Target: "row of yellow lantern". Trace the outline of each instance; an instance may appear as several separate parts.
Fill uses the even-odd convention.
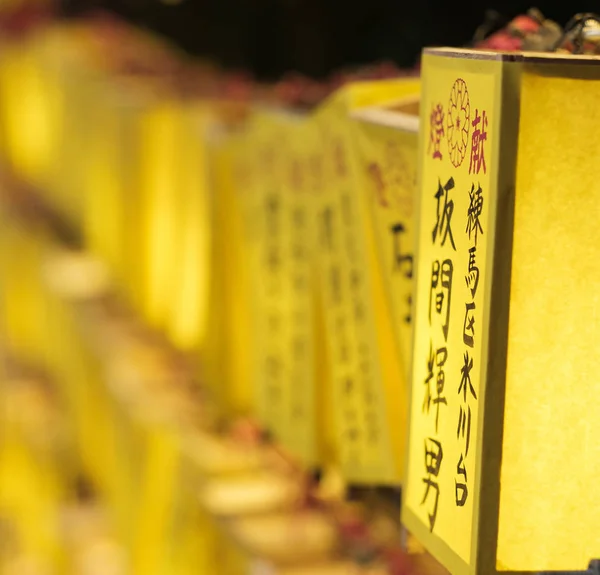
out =
[[[183,102],[160,84],[80,69],[95,79],[75,84],[72,103],[51,114],[49,99],[40,104],[16,97],[19,73],[31,87],[35,74],[23,66],[5,67],[12,81],[3,83],[6,118],[35,122],[30,130],[18,125],[6,135],[6,151],[19,175],[51,192],[50,199],[83,233],[85,247],[107,262],[117,285],[148,322],[168,335],[178,347],[199,357],[207,384],[227,415],[252,414],[304,464],[339,469],[347,482],[405,485],[404,522],[453,573],[511,571],[578,567],[594,554],[594,422],[580,410],[593,399],[593,380],[584,389],[574,383],[593,373],[595,248],[594,98],[598,67],[595,58],[439,50],[425,52],[421,78],[348,85],[310,114],[252,106],[243,121],[224,123],[222,102]],[[19,93],[40,99],[40,89],[21,86]],[[56,101],[68,93],[61,84]]]

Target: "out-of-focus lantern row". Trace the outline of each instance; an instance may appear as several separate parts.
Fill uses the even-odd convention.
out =
[[[600,64],[595,55],[597,20],[588,14],[574,19],[564,31],[533,11],[471,49],[425,49],[419,73],[376,67],[320,84],[294,77],[276,86],[260,86],[179,54],[148,36],[106,19],[48,26],[0,45],[1,186],[0,219],[1,350],[5,365],[1,384],[0,529],[6,524],[14,544],[0,551],[7,574],[27,561],[44,573],[71,572],[148,573],[389,573],[424,572],[425,551],[452,574],[583,569],[599,552],[593,519],[600,500],[596,489],[598,424],[593,416],[597,296],[595,207],[600,199],[593,149],[600,123],[594,105],[600,85]],[[401,523],[410,533],[410,557],[403,549],[398,501],[402,489]]]

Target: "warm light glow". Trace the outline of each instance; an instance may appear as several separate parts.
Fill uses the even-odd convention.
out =
[[[180,181],[181,170],[179,146],[180,124],[180,112],[173,102],[164,102],[154,108],[144,119],[141,129],[141,171],[139,184],[147,205],[146,220],[142,222],[141,228],[146,240],[141,256],[146,273],[145,315],[155,327],[164,327],[167,321],[176,275],[174,267],[174,255],[178,249],[177,244],[179,230],[176,223],[180,186],[175,183]]]
[[[173,195],[176,202],[177,221],[180,222],[178,249],[171,257],[175,268],[176,278],[169,317],[168,330],[175,345],[181,349],[197,352],[205,347],[210,280],[211,248],[211,222],[210,173],[208,163],[208,150],[206,145],[211,118],[206,110],[197,112],[184,108],[184,126],[179,134],[182,140],[179,150],[181,167],[179,177],[180,190],[173,190]]]
[[[597,159],[600,130],[600,110],[597,103],[600,86],[600,67],[596,61],[592,66],[574,65],[547,70],[549,64],[526,67],[522,77],[520,127],[515,212],[504,435],[502,462],[498,567],[518,571],[585,569],[589,560],[600,555],[596,513],[600,506],[600,420],[594,413],[599,406],[600,382],[597,376],[600,366],[599,344],[600,226],[600,169]]]

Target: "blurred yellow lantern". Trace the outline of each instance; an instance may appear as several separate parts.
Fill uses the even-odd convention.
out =
[[[346,480],[353,483],[397,485],[401,483],[407,401],[405,395],[397,388],[403,377],[381,271],[377,258],[375,235],[364,190],[367,174],[362,168],[349,115],[360,109],[394,101],[419,92],[419,82],[416,78],[391,81],[352,84],[340,90],[320,106],[315,115],[320,131],[322,151],[321,165],[323,184],[314,206],[318,238],[317,253],[319,286],[322,291],[325,321],[325,336],[329,370],[327,384],[331,391],[332,423],[339,466]]]
[[[366,199],[370,209],[379,255],[379,261],[392,314],[393,324],[403,368],[408,376],[411,360],[412,334],[411,321],[414,236],[414,207],[416,196],[417,149],[419,125],[419,96],[410,96],[392,104],[357,111],[354,115],[353,127],[362,171],[367,175],[365,189]],[[408,377],[403,386],[408,394]]]

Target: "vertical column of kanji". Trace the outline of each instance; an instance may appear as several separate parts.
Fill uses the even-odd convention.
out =
[[[355,379],[354,363],[356,354],[352,328],[352,319],[349,315],[350,290],[343,277],[344,266],[342,261],[345,248],[345,239],[343,231],[343,216],[339,192],[340,180],[347,172],[341,137],[332,130],[328,130],[326,134],[325,196],[320,213],[321,225],[320,242],[322,247],[323,269],[326,281],[326,297],[325,302],[332,353],[331,360],[334,390],[333,396],[339,404],[334,406],[338,440],[340,462],[345,473],[357,467],[360,460],[362,428],[359,409],[356,399],[357,383]]]
[[[296,152],[289,160],[288,170],[289,186],[292,194],[288,225],[292,229],[290,250],[292,264],[290,268],[291,273],[289,277],[290,285],[293,294],[292,303],[292,333],[289,344],[291,348],[292,365],[291,370],[291,419],[299,424],[305,414],[305,407],[302,395],[305,384],[303,370],[303,364],[306,359],[307,347],[307,342],[305,338],[305,325],[307,318],[305,304],[307,284],[306,271],[307,245],[302,241],[305,240],[307,220],[306,207],[302,200],[305,177],[302,160]]]
[[[365,252],[365,238],[359,235],[363,233],[358,195],[360,191],[356,181],[357,173],[351,175],[349,161],[345,157],[349,152],[340,146],[339,154],[340,170],[340,201],[344,235],[345,276],[342,281],[347,282],[350,295],[350,319],[356,347],[354,378],[355,401],[359,408],[359,416],[362,422],[360,470],[356,472],[363,477],[372,480],[374,476],[382,477],[387,474],[384,468],[389,465],[390,451],[381,447],[387,444],[384,413],[380,408],[382,390],[375,387],[381,384],[375,352],[376,343],[372,337],[374,332],[372,303],[369,290],[368,265]]]
[[[376,353],[375,322],[369,274],[369,264],[366,252],[367,248],[361,203],[360,193],[361,175],[356,168],[356,159],[349,145],[349,138],[345,137],[338,141],[334,150],[335,157],[343,242],[341,256],[343,260],[342,282],[347,288],[349,295],[347,314],[355,352],[352,358],[352,386],[345,391],[352,396],[360,426],[351,430],[355,435],[351,440],[356,442],[359,456],[349,469],[354,480],[377,482],[390,480],[393,466],[387,433],[385,414],[382,408],[381,372]]]
[[[456,249],[453,231],[454,202],[453,198],[455,183],[453,176],[447,177],[438,175],[437,187],[429,197],[425,197],[423,201],[431,201],[432,196],[435,203],[435,219],[431,228],[431,252],[434,257],[423,263],[429,265],[431,271],[427,311],[429,338],[429,350],[426,360],[427,369],[424,384],[423,414],[432,419],[425,442],[423,481],[425,490],[422,503],[428,506],[429,527],[432,532],[436,526],[440,495],[439,479],[444,459],[444,445],[439,433],[441,411],[443,417],[447,417],[446,370],[449,354],[448,341],[454,274],[454,260]],[[445,123],[446,115],[441,101],[431,105],[429,144],[428,154],[442,165],[443,156],[441,146],[445,133]],[[449,137],[450,156],[454,165],[459,165],[462,158],[451,145],[455,142],[454,138]],[[450,126],[451,130],[460,130],[458,123]],[[422,358],[415,358],[418,363]]]
[[[464,277],[467,288],[462,336],[464,346],[463,363],[460,373],[460,383],[458,391],[460,405],[457,423],[457,438],[459,442],[460,452],[457,462],[455,484],[455,502],[457,507],[464,507],[469,496],[467,464],[471,443],[472,421],[472,403],[478,401],[477,392],[473,382],[472,373],[474,369],[474,351],[476,347],[476,323],[480,322],[482,310],[481,294],[477,297],[481,272],[477,254],[478,236],[484,233],[481,221],[484,207],[484,193],[479,179],[471,182],[469,193],[469,204],[467,210],[465,232],[468,239],[468,254],[462,255],[467,264],[467,271]],[[476,109],[472,123],[471,149],[469,169],[469,175],[475,179],[481,172],[484,176],[487,172],[484,146],[487,139],[488,120],[486,111]],[[477,365],[474,374],[481,368]]]
[[[295,454],[306,463],[314,463],[315,434],[314,425],[314,370],[312,344],[311,295],[311,272],[310,267],[312,246],[309,217],[307,162],[305,150],[301,146],[300,142],[296,142],[292,154],[288,157],[287,174],[289,182],[287,186],[291,194],[288,226],[291,231],[289,235],[290,264],[288,278],[290,296],[290,337],[288,342],[290,362],[290,405],[289,442],[294,448]],[[308,128],[302,125],[295,134],[300,139]]]
[[[278,156],[271,137],[265,147],[263,156],[265,180],[260,184],[265,187],[265,192],[262,196],[261,214],[264,219],[264,239],[262,293],[264,304],[265,321],[264,342],[265,350],[258,361],[262,361],[262,375],[264,382],[259,381],[257,385],[265,385],[265,394],[263,406],[264,422],[270,431],[277,434],[277,421],[284,408],[283,380],[286,374],[281,346],[283,342],[282,333],[284,327],[282,322],[283,288],[281,274],[283,255],[281,237],[283,221],[283,210],[280,192],[277,188],[277,180],[274,176],[277,169]]]
[[[388,129],[381,134],[382,141],[381,160],[371,162],[368,170],[376,191],[375,214],[380,234],[380,245],[385,242],[389,247],[380,250],[386,257],[383,267],[391,271],[389,283],[393,285],[392,301],[394,308],[394,314],[404,369],[408,369],[410,359],[410,332],[412,320],[412,286],[414,255],[413,250],[413,198],[416,176],[415,170],[416,138],[413,144],[412,134],[401,133],[397,130]],[[385,240],[381,235],[385,231]]]
[[[389,196],[393,189],[394,183],[390,182],[389,171],[394,168],[388,167],[384,171],[378,162],[374,161],[368,165],[368,172],[376,193],[376,209],[377,223],[380,228],[384,225],[388,236],[387,240],[391,246],[390,250],[381,250],[387,255],[388,251],[392,252],[392,257],[385,261],[385,266],[391,266],[393,273],[398,279],[394,284],[401,292],[400,296],[403,301],[401,316],[401,321],[406,327],[411,324],[412,291],[410,282],[413,274],[413,252],[406,248],[406,238],[409,233],[410,222],[404,213],[395,206],[390,205],[392,201]],[[397,165],[401,171],[405,171],[405,165],[401,160]],[[409,358],[406,352],[403,356],[403,362]],[[408,342],[403,340],[401,344],[403,349]],[[395,293],[393,299],[398,298]]]
[[[448,360],[448,335],[450,324],[450,313],[454,274],[453,251],[456,251],[451,227],[454,204],[449,195],[454,188],[454,178],[449,178],[443,185],[440,179],[435,196],[437,204],[437,217],[432,234],[432,244],[439,246],[439,257],[431,261],[431,279],[429,295],[428,316],[430,331],[429,353],[427,359],[427,374],[424,382],[425,388],[423,411],[433,419],[430,436],[425,439],[424,476],[423,481],[426,488],[423,500],[426,504],[432,492],[434,498],[429,513],[430,529],[433,531],[437,517],[438,503],[440,493],[438,479],[443,459],[443,444],[438,438],[441,410],[448,405],[445,389],[446,375],[445,367]],[[447,243],[450,247],[445,249]]]

